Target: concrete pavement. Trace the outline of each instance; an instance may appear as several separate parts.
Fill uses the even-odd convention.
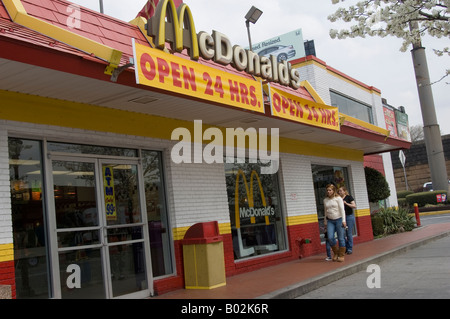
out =
[[[337,280],[366,269],[369,264],[378,264],[383,261],[415,248],[450,235],[450,223],[443,223],[423,226],[408,232],[398,234],[355,245],[353,254],[345,256],[345,263],[324,261],[325,253],[282,264],[261,269],[251,272],[226,278],[226,286],[208,290],[190,290],[182,289],[159,296],[154,297],[150,299],[293,299]]]
[[[450,299],[450,235],[410,250],[400,255],[389,258],[374,266],[369,271],[365,270],[356,273],[298,297],[298,299],[409,299]]]

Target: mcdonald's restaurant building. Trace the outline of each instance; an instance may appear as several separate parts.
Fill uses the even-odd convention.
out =
[[[219,238],[223,248],[223,269],[226,277],[324,252],[322,202],[327,182],[347,186],[357,203],[355,233],[356,244],[373,239],[364,168],[368,159],[383,164],[386,151],[409,148],[410,142],[388,135],[382,115],[380,91],[350,78],[312,56],[288,63],[270,58],[260,59],[236,45],[229,61],[227,36],[217,32],[210,34],[194,30],[194,14],[184,3],[176,16],[173,1],[160,1],[154,17],[148,21],[140,17],[128,23],[60,0],[1,0],[0,5],[0,284],[11,287],[12,298],[140,298],[163,294],[186,286],[186,238],[193,226],[205,228],[198,235],[204,240]],[[352,117],[332,105],[332,100],[356,95],[371,111],[371,120]],[[384,165],[386,178],[393,180],[392,168]],[[184,32],[185,48],[178,43]],[[243,140],[238,136],[243,131],[247,137]]]

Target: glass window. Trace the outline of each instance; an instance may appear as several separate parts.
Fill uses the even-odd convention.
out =
[[[9,163],[11,194],[14,249],[16,292],[17,299],[38,298],[49,298],[47,241],[45,227],[45,214],[42,195],[43,187],[42,159],[41,142],[13,138],[9,138]]]
[[[53,167],[54,195],[57,229],[97,226],[99,225],[96,196],[96,189],[93,163],[58,161],[53,161]]]
[[[162,166],[161,153],[159,152],[142,150],[143,171],[148,223],[150,238],[151,255],[153,276],[160,276],[170,274],[173,272],[171,253],[170,235],[164,190],[164,184],[162,174]]]
[[[320,165],[312,165],[313,182],[318,215],[320,232],[321,234],[321,240],[324,241],[323,235],[324,227],[324,209],[323,200],[326,195],[326,185],[330,184],[334,184],[338,188],[344,186],[346,187],[350,194],[352,194],[350,182],[348,175],[348,169],[345,167],[332,166]],[[355,229],[353,234],[356,234]]]
[[[372,107],[368,105],[345,96],[333,91],[330,91],[331,103],[332,106],[338,107],[340,113],[346,114],[353,117],[364,121],[373,124],[373,116]]]
[[[225,173],[232,233],[233,245],[235,259],[240,259],[253,256],[265,254],[286,249],[285,228],[283,219],[277,174],[261,174],[262,163],[225,163]]]
[[[109,156],[132,157],[138,157],[138,150],[125,148],[109,147],[93,145],[74,144],[64,143],[48,142],[48,150],[54,152],[59,152],[79,154],[86,154],[105,155]]]

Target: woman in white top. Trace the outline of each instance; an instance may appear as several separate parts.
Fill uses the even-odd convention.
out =
[[[338,194],[335,186],[329,183],[326,187],[327,195],[323,201],[324,205],[324,211],[325,215],[324,224],[327,229],[328,238],[329,242],[334,254],[333,257],[333,261],[344,262],[345,251],[346,247],[345,246],[344,232],[346,225],[346,218],[343,200]],[[337,233],[339,248],[334,235],[335,232]]]

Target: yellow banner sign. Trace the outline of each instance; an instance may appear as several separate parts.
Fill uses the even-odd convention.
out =
[[[251,80],[210,67],[201,64],[193,61],[169,54],[157,49],[153,49],[149,47],[135,43],[134,48],[136,83],[148,86],[221,104],[261,113],[264,113],[264,108],[262,86],[260,82]]]
[[[338,108],[308,100],[270,86],[271,111],[273,116],[302,123],[338,131],[340,130],[339,121],[339,115]]]
[[[113,221],[117,220],[117,212],[115,200],[114,178],[113,173],[113,166],[103,166],[103,180],[105,204],[106,216],[107,221]]]

